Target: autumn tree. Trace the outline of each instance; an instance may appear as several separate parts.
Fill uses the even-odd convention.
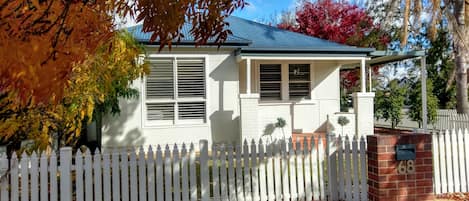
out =
[[[49,103],[35,104],[30,100],[26,106],[18,107],[5,95],[0,98],[1,110],[0,108],[1,120],[0,129],[2,133],[0,141],[14,143],[29,139],[34,140],[36,149],[44,149],[51,145],[53,139],[60,139],[60,145],[73,145],[77,140],[83,125],[92,120],[94,115],[105,113],[119,113],[118,98],[130,98],[135,94],[130,86],[131,82],[148,72],[148,65],[139,63],[136,59],[143,49],[132,37],[129,33],[117,33],[108,43],[99,47],[94,55],[89,55],[84,62],[75,64],[72,68],[69,82],[66,86],[64,96],[56,103]]]
[[[222,43],[230,33],[225,19],[235,10],[246,5],[245,0],[163,0],[159,1],[141,0],[114,0],[96,1],[84,0],[80,1],[72,0],[55,1],[51,0],[0,0],[0,84],[0,141],[9,142],[13,140],[35,139],[39,148],[49,145],[53,135],[57,134],[67,145],[78,138],[83,120],[91,119],[96,108],[101,108],[102,112],[116,110],[116,97],[131,95],[132,91],[120,91],[127,88],[130,81],[143,74],[143,67],[137,67],[136,58],[142,50],[136,47],[128,37],[115,30],[116,20],[115,15],[122,18],[130,16],[143,23],[143,32],[151,32],[151,41],[159,40],[161,49],[182,38],[181,29],[184,23],[188,22],[193,25],[190,32],[194,37],[197,45],[203,44],[210,38],[214,38],[218,43]]]
[[[373,47],[379,49],[386,49],[389,39],[388,35],[383,31],[381,29],[379,23],[374,23],[372,18],[364,9],[346,2],[336,2],[332,0],[322,0],[317,2],[303,1],[297,9],[296,14],[296,22],[284,21],[278,24],[278,27],[316,37],[344,44],[362,47]]]
[[[190,31],[198,45],[205,43],[210,38],[215,38],[217,42],[223,42],[230,32],[224,19],[236,9],[244,7],[244,0],[182,0],[178,1],[170,0],[153,1],[147,0],[112,0],[96,1],[84,0],[80,1],[72,0],[55,1],[51,0],[0,0],[0,54],[0,72],[1,76],[0,85],[0,92],[8,91],[12,101],[23,106],[27,105],[31,100],[33,104],[44,102],[61,100],[64,90],[64,86],[68,84],[73,66],[84,61],[88,55],[93,55],[101,45],[114,36],[115,14],[122,17],[128,16],[135,17],[137,22],[143,22],[143,32],[152,32],[151,40],[159,40],[162,47],[182,38],[181,29],[185,22],[189,22],[194,26]]]

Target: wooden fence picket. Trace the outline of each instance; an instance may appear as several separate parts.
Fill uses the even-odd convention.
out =
[[[274,199],[278,200],[282,199],[282,192],[281,173],[282,169],[281,164],[281,144],[277,142],[278,143],[273,144],[274,150],[273,148],[274,167],[275,195],[276,198]]]
[[[299,138],[296,141],[296,156],[297,180],[298,200],[305,201],[305,196],[304,177],[304,171],[303,166],[304,168],[303,153],[302,146],[301,146]]]
[[[280,152],[282,157],[281,164],[281,171],[280,173],[282,177],[282,184],[281,182],[282,188],[282,192],[280,192],[282,195],[284,200],[288,200],[291,199],[291,193],[289,188],[290,182],[289,178],[291,173],[289,170],[290,158],[290,153],[289,153],[287,145],[285,139],[281,140],[280,141]]]
[[[305,182],[305,199],[308,200],[313,200],[312,188],[311,171],[311,151],[310,153],[308,142],[306,136],[303,141],[303,148],[304,162]],[[312,139],[310,139],[310,142],[312,142]]]
[[[199,145],[200,151],[200,171],[201,185],[200,183],[201,189],[201,201],[209,201],[210,193],[209,180],[208,161],[208,141],[206,140],[201,140]]]
[[[172,158],[173,162],[172,165],[173,173],[172,171],[173,179],[173,187],[172,185],[173,191],[173,201],[180,201],[181,197],[180,188],[181,190],[180,183],[180,167],[179,154],[179,150],[176,144],[175,143],[172,154]]]
[[[76,176],[75,179],[76,185],[75,183],[76,196],[76,200],[78,201],[82,201],[84,200],[84,196],[83,169],[83,155],[80,149],[78,149],[76,153],[75,160],[75,172]]]
[[[136,152],[134,148],[133,147],[130,151],[129,159],[129,163],[130,187],[130,200],[133,201],[138,201],[138,190],[137,171],[137,157]]]
[[[360,193],[361,201],[367,201],[368,199],[368,186],[367,182],[368,174],[367,176],[368,171],[366,159],[367,158],[366,147],[366,142],[364,137],[362,136],[360,139],[360,156],[359,161],[360,159],[361,176],[360,189]]]
[[[273,157],[272,153],[274,148],[273,146],[274,146],[272,142],[266,144],[266,153],[265,157],[266,163],[266,177],[267,183],[266,181],[267,189],[266,191],[267,195],[267,199],[270,200],[274,200],[276,196],[275,195],[275,189],[274,172]]]
[[[249,148],[247,140],[245,140],[243,144],[243,162],[244,178],[243,183],[244,181],[244,196],[246,201],[251,201],[252,199],[251,182],[250,164],[248,163],[250,162],[249,157]]]
[[[164,164],[163,157],[161,147],[160,145],[157,145],[156,152],[156,195],[156,201],[164,201],[164,183],[163,162]]]
[[[452,157],[453,165],[452,163],[453,170],[452,168],[453,174],[454,192],[460,192],[461,190],[460,173],[459,161],[458,144],[458,136],[456,130],[452,130],[450,138],[451,138],[451,143],[452,153]]]
[[[344,170],[345,178],[345,184],[346,200],[352,200],[352,191],[351,164],[351,158],[350,154],[351,152],[350,145],[350,141],[348,137],[349,136],[345,136],[345,145],[344,149],[345,161],[345,166]]]
[[[48,166],[48,158],[45,151],[43,151],[40,156],[40,200],[42,201],[49,200],[49,192],[50,186],[49,188],[48,171],[49,173]],[[5,201],[7,200],[3,200],[1,201]]]
[[[217,145],[214,144],[213,143],[211,152],[213,164],[212,165],[212,179],[211,177],[212,185],[213,199],[216,200],[220,200],[220,189],[219,184],[220,186],[219,175],[219,171],[218,162],[219,160],[217,150]]]
[[[147,154],[147,164],[146,162],[147,168],[147,187],[148,197],[148,201],[155,201],[156,199],[155,193],[156,191],[156,182],[157,182],[155,174],[155,167],[154,152],[152,146],[149,146]]]
[[[165,184],[164,189],[165,197],[165,201],[172,201],[172,193],[170,189],[172,188],[172,178],[171,159],[171,152],[168,144],[165,147],[163,159],[164,163],[164,169],[163,167],[164,173],[164,180]]]
[[[119,155],[120,155],[117,149],[113,149],[111,156],[111,160],[112,172],[111,174],[112,178],[112,200],[121,200],[120,196],[121,194],[120,183],[121,185],[120,176],[120,172],[119,168],[120,164]]]
[[[85,183],[84,181],[85,189],[85,201],[93,201],[93,178],[92,171],[93,173],[92,162],[92,157],[91,153],[89,149],[86,149],[85,151],[84,162],[84,177]]]
[[[289,137],[288,145],[288,152],[285,154],[288,154],[288,163],[289,161],[287,168],[285,172],[289,172],[290,173],[289,177],[286,173],[286,178],[285,176],[283,177],[287,179],[287,182],[289,179],[290,185],[290,195],[292,200],[296,200],[298,196],[297,193],[297,183],[295,178],[297,178],[296,169],[296,162],[295,160],[296,158],[292,139],[290,138]],[[286,184],[284,184],[284,189],[288,189],[288,183]]]
[[[49,159],[49,167],[50,185],[50,201],[57,201],[58,199],[58,190],[57,171],[58,171],[57,166],[57,157],[55,152],[52,152]]]
[[[39,166],[39,162],[38,157],[35,151],[34,151],[31,156],[30,161],[30,186],[31,184],[30,191],[31,201],[38,201],[39,199],[39,174],[38,170]]]
[[[318,144],[320,142],[318,138],[318,143],[316,143],[316,139],[314,136],[311,140],[311,158],[312,164],[311,162],[312,167],[312,171],[313,191],[313,195],[314,199],[312,200],[319,200],[320,198],[319,180],[320,180],[319,172],[319,168],[318,149],[319,149]]]
[[[445,144],[447,136],[447,131],[440,131],[439,140],[439,151],[440,155],[441,163],[440,162],[442,173],[441,171],[442,188],[442,192],[440,193],[448,193],[449,191],[449,185],[447,182],[447,170],[447,159],[446,150],[450,147],[448,146],[440,146],[444,144]]]
[[[194,145],[193,143],[190,144],[189,153],[189,169],[190,185],[190,201],[196,201],[198,200],[197,191],[197,182],[196,163],[196,157]]]
[[[124,148],[123,147],[120,151],[120,155],[121,161],[120,165],[121,173],[121,187],[122,197],[121,195],[122,201],[129,201],[130,198],[129,195],[129,156],[127,150]]]
[[[469,158],[466,157],[469,156],[469,133],[467,132],[467,128],[465,128],[463,132],[464,137],[463,135],[464,142],[463,140],[464,146],[464,153],[463,151],[462,155],[465,156],[463,163],[465,163],[466,171],[466,189],[462,189],[466,191],[464,192],[469,192]]]
[[[185,143],[182,144],[181,155],[181,189],[182,195],[181,197],[182,201],[189,201],[190,194],[189,189],[189,158],[187,150],[186,145]]]
[[[353,168],[352,166],[353,174],[353,200],[355,201],[359,201],[360,196],[360,192],[359,177],[360,177],[359,170],[359,165],[358,144],[358,140],[356,136],[354,136],[352,142],[352,162]]]
[[[20,165],[20,171],[21,175],[20,179],[21,187],[21,201],[29,201],[29,183],[28,179],[29,171],[28,165],[29,167],[29,156],[25,153],[27,152],[23,152],[22,156],[21,154]]]
[[[432,136],[432,144],[433,158],[432,156],[434,167],[434,178],[435,194],[440,194],[442,193],[440,167],[440,158],[439,142],[440,144],[439,137],[439,133],[434,133]]]
[[[325,167],[324,169],[325,155],[324,142],[322,138],[319,135],[318,140],[318,149],[319,147],[318,153],[319,157],[318,155],[319,163],[318,161],[319,167],[319,174],[320,196],[320,200],[326,200],[326,190],[325,183],[326,175],[328,175],[324,173]]]
[[[457,134],[457,148],[459,168],[456,170],[459,172],[460,180],[461,186],[460,184],[459,192],[463,192],[466,191],[468,183],[467,177],[466,176],[466,172],[463,170],[466,170],[466,154],[463,148],[464,148],[464,140],[463,131],[462,129],[458,129]]]
[[[265,149],[262,139],[261,138],[258,145],[259,159],[258,164],[259,162],[259,200],[262,201],[267,201],[267,195],[268,197],[267,191],[266,168]]]
[[[237,199],[236,196],[236,181],[234,165],[235,164],[234,161],[233,152],[234,152],[232,144],[229,144],[227,147],[228,166],[228,179],[229,185],[228,189],[229,195],[229,199],[230,201],[234,201]]]
[[[8,172],[9,166],[8,168],[9,162],[6,154],[0,154],[0,201],[8,201],[9,199],[9,194],[8,190],[9,188],[8,184],[9,176]]]
[[[101,155],[99,149],[96,149],[94,155],[93,159],[94,179],[94,197],[95,201],[102,201],[102,171],[101,167],[102,161]],[[51,175],[53,174],[51,170]],[[52,158],[51,156],[51,160],[52,162]]]
[[[112,200],[111,193],[111,173],[110,175],[111,166],[110,155],[107,151],[102,154],[103,161],[102,170],[103,176],[102,180],[103,188],[103,200],[106,201],[110,201]]]
[[[14,151],[10,160],[10,180],[11,196],[11,201],[19,201],[19,165],[17,155]],[[56,191],[58,189],[56,188],[52,188],[55,186],[51,186],[51,189]],[[57,199],[53,200],[56,201]],[[52,157],[51,160],[52,162]],[[53,195],[52,193],[51,196]],[[52,201],[52,196],[51,199]]]
[[[236,155],[236,182],[237,196],[237,200],[239,201],[243,201],[244,199],[244,186],[242,169],[241,156],[242,151],[241,149],[241,145],[237,144],[235,149]]]
[[[146,164],[145,153],[143,147],[140,147],[138,155],[138,175],[139,180],[138,184],[139,190],[139,201],[146,201],[147,199],[146,177]]]
[[[228,184],[227,175],[226,158],[225,145],[221,145],[223,146],[219,146],[219,152],[220,168],[220,172],[219,170],[220,176],[220,189],[221,195],[220,193],[221,199],[221,200],[226,201],[228,200],[228,188],[227,190]]]

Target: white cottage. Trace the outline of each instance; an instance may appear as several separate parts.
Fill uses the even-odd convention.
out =
[[[365,135],[373,133],[373,93],[366,91],[365,70],[366,63],[374,49],[348,46],[272,27],[236,17],[229,17],[227,21],[232,34],[220,48],[211,41],[205,46],[195,48],[193,39],[189,33],[190,26],[183,27],[185,38],[171,49],[158,52],[158,42],[153,43],[149,42],[150,34],[141,32],[141,26],[130,27],[129,30],[139,42],[145,44],[146,52],[141,58],[151,64],[151,75],[133,82],[133,86],[141,92],[137,100],[123,100],[121,104],[122,112],[119,117],[106,117],[103,121],[102,136],[101,140],[103,147],[132,146],[190,142],[197,142],[202,138],[214,143],[230,142],[238,142],[244,139],[258,139],[262,137],[288,137],[292,135],[310,135],[316,133],[325,133],[327,128],[341,129],[337,122],[338,116],[345,116],[351,121],[344,129],[345,133]],[[361,92],[354,93],[354,111],[350,113],[339,113],[340,109],[339,71],[341,66],[352,65],[361,66]],[[287,123],[283,128],[274,127],[280,117]]]

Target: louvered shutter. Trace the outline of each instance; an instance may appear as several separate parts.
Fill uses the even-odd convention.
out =
[[[174,84],[173,63],[173,59],[152,59],[154,60],[149,60],[150,64],[150,73],[146,79],[146,99],[174,99]]]
[[[177,58],[177,76],[178,98],[205,98],[205,82],[204,59],[193,59]]]
[[[188,102],[186,103],[179,103],[178,106],[179,107],[178,118],[180,120],[199,120],[204,121],[205,119],[205,110],[206,110],[205,106],[205,102]]]
[[[310,98],[310,65],[308,64],[290,64],[289,67],[289,95],[290,99]]]
[[[174,103],[147,103],[147,119],[151,121],[156,120],[168,120],[173,121],[174,119]]]
[[[281,65],[279,64],[261,64],[260,67],[260,95],[261,99],[268,100],[280,100],[281,98]]]

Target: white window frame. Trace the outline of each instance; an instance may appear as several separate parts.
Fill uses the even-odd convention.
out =
[[[265,100],[259,99],[261,103],[265,103],[288,102],[299,102],[303,103],[311,102],[315,98],[313,90],[314,84],[314,63],[310,61],[303,61],[299,60],[289,61],[266,61],[262,60],[260,61],[256,61],[255,65],[256,69],[256,81],[257,81],[256,85],[257,91],[260,95],[261,92],[260,87],[260,66],[264,64],[281,64],[281,100]],[[290,99],[289,94],[289,64],[309,64],[310,66],[310,94],[309,98],[295,99]]]
[[[144,57],[143,62],[146,59],[173,59],[175,61],[173,64],[174,99],[169,99],[147,100],[146,95],[146,82],[147,78],[145,75],[142,79],[141,86],[141,94],[142,114],[141,116],[143,125],[141,126],[144,128],[155,128],[161,127],[165,128],[176,127],[181,127],[204,126],[208,125],[209,119],[208,115],[209,103],[209,88],[208,84],[209,68],[209,62],[207,54],[151,54],[142,56]],[[177,62],[177,58],[192,59],[204,59],[204,74],[205,96],[204,98],[181,98],[177,97]],[[202,120],[180,120],[178,112],[178,103],[184,103],[187,102],[205,102],[205,112],[204,110],[205,119],[201,121]],[[147,103],[174,103],[174,120],[147,120]]]

